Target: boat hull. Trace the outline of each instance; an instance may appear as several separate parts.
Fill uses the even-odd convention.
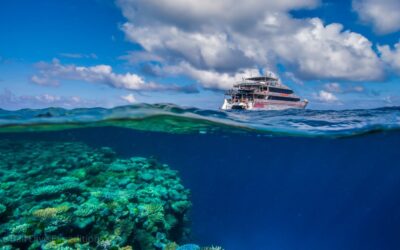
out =
[[[282,101],[273,101],[267,100],[244,102],[239,102],[232,103],[225,99],[223,104],[221,108],[223,110],[275,110],[296,109],[305,109],[308,103],[307,101],[290,102]]]

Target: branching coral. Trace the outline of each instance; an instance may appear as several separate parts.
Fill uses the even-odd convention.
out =
[[[41,219],[51,219],[56,217],[56,216],[69,210],[69,207],[67,206],[60,206],[58,207],[51,207],[37,210],[32,213],[35,217],[37,217]]]
[[[183,188],[176,172],[153,160],[144,158],[118,159],[113,151],[107,148],[94,150],[81,143],[15,142],[0,141],[0,177],[2,205],[0,203],[0,214],[2,218],[0,225],[0,249],[12,248],[56,250],[63,249],[105,249],[142,250],[158,250],[167,246],[171,249],[179,247],[170,242],[182,242],[186,237],[189,230],[186,226],[186,211],[190,206],[189,191]],[[13,207],[12,211],[7,209]]]
[[[66,183],[58,185],[51,185],[41,186],[36,188],[32,190],[32,195],[37,196],[48,196],[56,194],[59,194],[63,192],[75,190],[79,190],[81,187],[79,183],[73,182],[68,182],[70,183]]]

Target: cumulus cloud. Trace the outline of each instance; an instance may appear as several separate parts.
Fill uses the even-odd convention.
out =
[[[116,88],[140,91],[154,91],[165,90],[189,92],[192,87],[184,86],[183,87],[175,85],[162,85],[151,82],[146,82],[141,76],[131,73],[120,74],[113,72],[112,66],[106,65],[97,65],[88,67],[82,66],[77,66],[73,64],[65,65],[61,64],[59,60],[55,59],[50,63],[42,62],[35,65],[38,70],[38,74],[36,74],[31,77],[31,81],[40,85],[58,85],[61,80],[78,80],[87,82],[104,84]]]
[[[237,29],[251,27],[264,15],[266,10],[273,12],[283,12],[296,9],[317,7],[319,0],[298,0],[294,1],[290,0],[273,1],[269,0],[250,0],[246,1],[224,0],[215,1],[213,0],[205,0],[201,1],[195,0],[116,0],[123,12],[124,16],[131,20],[135,20],[137,24],[144,25],[148,25],[150,20],[153,23],[167,23],[173,26],[181,27],[186,30],[198,30],[199,25],[202,28],[207,29],[213,26],[229,24]],[[149,19],[150,15],[154,17]]]
[[[320,101],[325,102],[334,102],[338,101],[338,98],[332,93],[322,90],[318,92],[319,93],[315,95],[315,98]]]
[[[185,75],[197,80],[203,87],[210,89],[227,89],[231,88],[233,84],[247,76],[259,74],[258,70],[254,69],[244,69],[239,72],[235,73],[228,73],[224,72],[222,73],[212,70],[206,70],[198,69],[186,62],[182,62],[178,65],[170,66],[163,67],[162,71],[170,75]]]
[[[277,55],[281,59],[294,69],[300,77],[308,79],[334,79],[355,81],[376,80],[382,79],[383,75],[383,69],[380,60],[373,50],[371,42],[360,34],[348,31],[344,31],[342,24],[330,24],[325,26],[320,19],[314,18],[306,21],[302,21],[304,26],[296,31],[293,35],[279,37],[274,47]]]
[[[151,83],[147,83],[138,75],[129,73],[123,74],[118,74],[114,73],[111,66],[107,65],[99,65],[88,67],[72,65],[62,65],[59,60],[55,59],[50,63],[43,62],[36,64],[36,68],[39,70],[39,74],[31,76],[31,80],[35,83],[42,85],[58,85],[60,79],[79,80],[95,83],[102,83],[113,87],[133,90],[152,89],[157,88],[157,85]]]
[[[123,27],[123,29],[131,41],[138,42],[148,51],[158,55],[172,62],[175,62],[183,59],[196,67],[200,69],[214,69],[220,71],[232,71],[240,67],[254,66],[254,63],[249,58],[245,56],[243,51],[239,49],[237,44],[233,41],[228,41],[228,35],[216,32],[212,33],[187,32],[176,27],[161,25],[163,26],[146,27],[148,26],[139,27],[127,22]]]
[[[400,42],[399,42],[395,44],[393,49],[389,48],[391,47],[387,45],[382,46],[378,46],[378,49],[381,55],[382,60],[390,66],[396,73],[400,75]]]
[[[361,20],[366,23],[371,24],[376,32],[381,34],[385,34],[395,32],[400,30],[400,17],[399,13],[400,9],[400,0],[353,0],[353,8],[358,14]]]
[[[120,98],[128,103],[133,104],[131,103],[136,103],[137,101],[135,97],[132,93],[129,94],[121,96],[122,97]]]
[[[189,65],[192,72],[187,74],[193,77],[206,88],[216,86],[206,81],[212,76],[213,80],[225,81],[239,71],[263,67],[272,69],[280,62],[293,73],[298,80],[332,79],[356,81],[377,80],[382,79],[384,73],[381,61],[372,48],[372,43],[366,38],[360,34],[343,29],[343,25],[335,23],[326,25],[319,18],[305,19],[294,19],[288,12],[294,9],[317,7],[318,1],[307,0],[293,1],[268,1],[254,0],[242,2],[231,0],[212,1],[152,0],[119,0],[118,3],[128,21],[121,27],[128,39],[141,45],[147,53],[162,58],[166,64],[178,66]],[[195,72],[201,72],[204,74],[195,74]]]

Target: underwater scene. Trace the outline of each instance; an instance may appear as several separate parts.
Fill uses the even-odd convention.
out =
[[[139,105],[111,108],[70,109],[52,108],[36,110],[0,111],[0,249],[113,249],[136,250],[270,250],[293,249],[303,250],[332,249],[400,249],[400,108],[389,108],[335,111],[295,110],[260,112],[236,111],[224,112],[181,107],[173,105]]]

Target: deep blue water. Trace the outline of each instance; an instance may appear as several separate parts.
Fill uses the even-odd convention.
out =
[[[88,128],[51,132],[1,134],[0,138],[25,139],[31,140],[82,141],[94,147],[109,146],[116,150],[120,156],[152,156],[178,170],[186,187],[191,190],[193,206],[191,214],[193,241],[205,245],[220,245],[229,250],[258,249],[400,249],[400,133],[395,131],[339,139],[256,135],[252,133],[248,134],[217,133],[211,134],[175,134],[137,131],[130,129],[110,127],[101,128]]]
[[[141,105],[111,109],[85,109],[71,110],[55,109],[8,111],[0,110],[0,138],[46,141],[81,141],[93,147],[109,146],[117,152],[120,157],[140,156],[153,157],[177,170],[187,188],[191,189],[193,206],[191,213],[192,241],[202,245],[219,245],[228,250],[275,250],[296,249],[301,250],[400,249],[400,107],[370,110],[320,111],[310,110],[295,110],[264,112],[234,112],[228,113],[167,105]]]

